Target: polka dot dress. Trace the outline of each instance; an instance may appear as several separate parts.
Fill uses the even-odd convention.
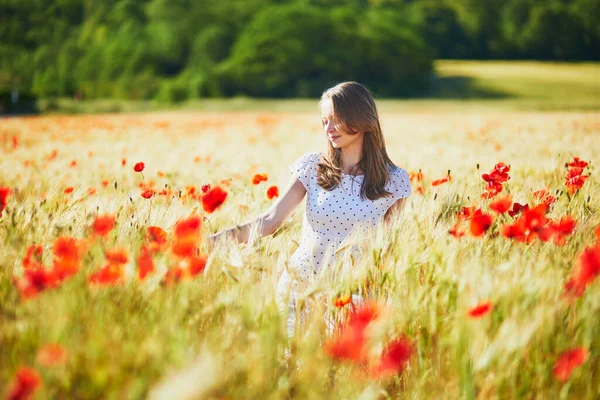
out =
[[[360,193],[364,176],[343,174],[341,184],[329,192],[317,184],[317,166],[323,157],[321,153],[309,152],[297,159],[289,168],[290,172],[300,180],[307,190],[306,210],[303,217],[301,243],[290,259],[290,266],[293,271],[284,270],[278,283],[277,294],[280,306],[285,307],[287,297],[288,318],[287,323],[287,332],[289,336],[293,335],[295,323],[295,306],[296,298],[309,282],[325,265],[334,260],[333,254],[342,242],[353,230],[376,225],[384,216],[387,211],[398,199],[410,196],[411,192],[409,177],[405,170],[396,166],[388,166],[390,179],[385,187],[393,196],[374,200],[361,199]]]
[[[361,198],[360,193],[363,182],[364,176],[343,174],[341,184],[331,191],[327,191],[319,186],[317,182],[317,165],[322,159],[322,153],[311,152],[303,155],[289,167],[290,172],[300,180],[307,190],[306,212],[303,217],[301,244],[294,253],[290,261],[301,277],[308,278],[311,274],[316,275],[323,266],[331,260],[331,256],[341,243],[356,226],[375,226],[384,216],[387,211],[398,199],[410,196],[411,192],[409,177],[405,170],[396,166],[388,166],[390,178],[385,188],[394,196],[378,199],[374,201]]]

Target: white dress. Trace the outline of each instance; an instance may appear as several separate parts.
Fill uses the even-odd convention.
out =
[[[332,262],[336,258],[332,255],[345,238],[355,229],[374,226],[381,221],[387,211],[398,199],[410,196],[411,188],[407,171],[397,166],[387,166],[390,178],[385,187],[393,195],[375,200],[363,199],[360,194],[364,176],[343,174],[341,184],[329,192],[317,184],[317,164],[322,160],[322,153],[307,152],[289,166],[290,172],[300,180],[307,190],[306,210],[303,217],[301,243],[290,258],[290,265],[295,273],[296,279],[292,279],[285,270],[278,286],[278,292],[291,289],[293,296],[298,288],[298,277],[305,282],[317,275],[322,268]]]

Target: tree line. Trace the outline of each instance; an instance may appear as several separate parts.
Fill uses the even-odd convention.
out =
[[[600,59],[600,26],[595,19],[600,13],[600,0],[102,0],[0,0],[0,92],[18,91],[38,97],[73,96],[88,98],[158,99],[173,102],[191,98],[222,97],[241,95],[264,97],[317,97],[327,86],[343,80],[355,80],[365,83],[380,96],[413,96],[423,92],[432,73],[433,59],[493,59],[596,60]]]

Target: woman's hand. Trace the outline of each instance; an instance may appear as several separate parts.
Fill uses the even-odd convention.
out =
[[[255,227],[258,227],[258,237],[270,235],[275,232],[281,224],[291,213],[295,209],[305,196],[306,190],[300,180],[293,176],[287,189],[275,204],[265,213],[254,220],[239,226],[237,225],[233,228],[223,230],[209,236],[206,241],[209,251],[212,251],[215,246],[224,236],[228,236],[239,243],[247,243],[252,231],[256,231]]]

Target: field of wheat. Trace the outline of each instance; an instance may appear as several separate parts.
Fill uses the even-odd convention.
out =
[[[300,239],[303,204],[272,237],[255,238],[245,245],[225,241],[209,253],[205,238],[212,233],[250,220],[269,208],[290,182],[288,166],[305,152],[326,150],[316,103],[314,112],[177,112],[7,118],[0,122],[0,394],[9,398],[162,398],[166,399],[307,398],[345,399],[426,398],[599,398],[600,288],[594,278],[600,273],[600,191],[596,166],[600,160],[600,113],[421,109],[383,111],[381,118],[391,160],[410,172],[413,192],[401,216],[361,242],[363,258],[341,260],[302,294],[301,305],[309,305],[293,337],[286,335],[286,315],[281,313],[275,294],[277,280]],[[359,293],[370,300],[355,304],[351,295]]]

